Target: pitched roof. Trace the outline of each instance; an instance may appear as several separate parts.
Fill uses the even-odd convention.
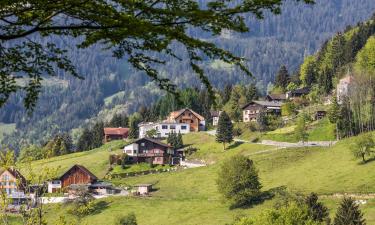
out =
[[[170,113],[170,117],[174,119],[181,115],[181,114],[187,110],[189,111],[198,118],[198,119],[203,121],[204,119],[205,121],[205,118],[199,114],[192,110],[188,108],[183,108],[185,109],[179,109],[181,110],[174,111]]]
[[[268,94],[270,95],[266,95],[268,96],[272,99],[277,100],[286,100],[286,94]]]
[[[22,180],[20,181],[22,182],[26,182],[26,178],[16,169],[12,168],[7,168],[9,169],[2,170],[0,174],[5,173],[3,172],[8,171],[14,178]]]
[[[242,109],[244,109],[248,107],[250,105],[254,103],[258,105],[264,106],[267,107],[281,107],[282,103],[278,102],[262,101],[253,101],[249,103],[242,107]]]
[[[74,165],[60,177],[60,180],[73,169],[76,168],[80,169],[81,170],[93,179],[96,180],[98,179],[95,175],[86,168],[84,166],[75,164],[76,165]]]
[[[210,113],[212,117],[219,117],[221,112],[222,111],[211,111]]]
[[[142,138],[140,138],[134,141],[133,143],[138,142],[142,140],[146,140],[157,144],[168,148],[173,147],[168,144],[161,142],[158,140],[146,137]]]
[[[108,127],[104,128],[104,134],[107,135],[124,135],[128,134],[129,130],[129,128],[124,128],[118,127],[120,128],[113,128]]]

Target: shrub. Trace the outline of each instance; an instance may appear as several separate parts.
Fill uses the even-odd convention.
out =
[[[261,194],[261,185],[259,181],[258,172],[255,167],[253,161],[241,155],[235,155],[223,162],[218,174],[218,178],[217,182],[219,191],[223,196],[226,199],[231,203],[232,207],[238,207],[247,205],[252,204],[260,200]]]
[[[116,222],[115,225],[137,225],[136,217],[134,213],[130,213],[125,216],[122,216],[118,217]]]
[[[363,220],[363,215],[360,210],[358,206],[354,201],[353,199],[349,198],[344,198],[341,203],[338,209],[337,210],[336,215],[334,219],[334,225],[365,225],[366,223],[364,218]]]

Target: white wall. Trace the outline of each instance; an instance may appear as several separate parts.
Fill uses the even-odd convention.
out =
[[[142,138],[146,136],[146,132],[150,130],[155,129],[157,132],[159,137],[163,138],[168,137],[169,133],[173,132],[176,133],[186,134],[190,132],[190,125],[185,123],[155,123],[151,124],[143,124],[139,126],[139,137]]]
[[[131,144],[130,144],[124,147],[123,152],[130,156],[136,155],[138,152],[138,145],[137,143],[133,143]]]

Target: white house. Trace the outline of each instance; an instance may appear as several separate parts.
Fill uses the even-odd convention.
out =
[[[152,129],[156,130],[156,137],[154,138],[163,138],[168,137],[168,136],[171,132],[185,134],[190,132],[190,125],[186,123],[181,123],[163,122],[159,122],[155,123],[151,122],[149,123],[142,123],[138,125],[139,127],[139,138],[141,138],[146,137],[147,131],[154,130]]]
[[[220,115],[222,112],[223,111],[212,111],[210,112],[211,114],[212,120],[212,124],[213,126],[217,126],[218,124],[219,119]]]
[[[62,186],[61,184],[61,180],[52,180],[48,182],[48,193],[54,193],[59,191],[60,189],[61,191]]]

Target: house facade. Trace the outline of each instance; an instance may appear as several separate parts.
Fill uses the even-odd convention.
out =
[[[147,136],[147,132],[154,129],[156,132],[156,137],[154,138],[163,138],[168,137],[169,134],[173,132],[173,133],[177,133],[186,134],[190,132],[190,124],[186,123],[161,122],[157,122],[155,123],[151,122],[149,123],[141,123],[138,125],[139,129],[139,138],[143,138]]]
[[[354,77],[349,75],[341,79],[337,85],[337,92],[336,90],[337,98],[337,102],[341,104],[342,103],[344,98],[349,95],[350,89],[354,81]]]
[[[26,180],[19,171],[13,168],[9,168],[1,172],[0,177],[0,190],[3,191],[8,195],[16,195],[19,193],[24,193],[26,186]]]
[[[146,162],[155,164],[159,164],[163,165],[172,163],[172,159],[174,156],[174,152],[173,147],[169,145],[161,142],[157,140],[149,138],[141,138],[124,147],[123,152],[129,156],[129,160],[135,163],[139,163]]]
[[[91,184],[97,181],[99,179],[87,169],[83,166],[79,165],[75,165],[72,167],[60,177],[61,184],[61,188],[69,187],[71,185],[80,185]]]
[[[210,112],[212,120],[212,124],[213,126],[217,126],[218,124],[219,119],[220,115],[222,112],[223,111],[212,111]]]
[[[258,101],[257,101],[252,101],[244,106],[242,109],[243,111],[243,122],[256,122],[258,119],[261,112],[264,112],[268,114],[279,115],[281,115],[281,103],[279,102]]]
[[[190,131],[192,132],[196,132],[205,130],[205,126],[206,126],[205,122],[205,118],[192,110],[187,108],[171,112],[167,118],[166,121],[167,122],[182,123],[191,125],[190,126]]]
[[[123,127],[115,128],[108,127],[104,128],[104,141],[107,142],[111,141],[112,140],[119,140],[128,138],[129,128],[121,128]]]

